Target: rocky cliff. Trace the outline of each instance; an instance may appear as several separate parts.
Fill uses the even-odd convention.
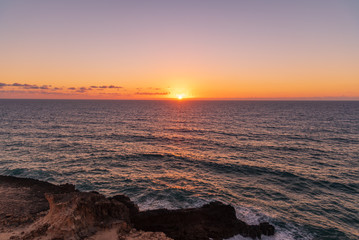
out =
[[[139,211],[138,206],[127,197],[121,194],[110,198],[95,192],[82,192],[76,191],[74,186],[69,184],[63,185],[55,185],[37,180],[4,176],[0,176],[0,239],[28,240],[37,239],[50,239],[55,240],[66,239],[110,240],[114,239],[129,240],[134,239],[163,240],[170,239],[181,240],[224,239],[238,234],[255,239],[260,239],[262,235],[273,235],[275,230],[273,226],[266,222],[258,225],[249,225],[237,219],[233,207],[219,202],[213,202],[198,208],[172,210],[162,209],[147,211]]]

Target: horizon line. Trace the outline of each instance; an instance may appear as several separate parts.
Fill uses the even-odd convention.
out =
[[[110,99],[88,98],[83,98],[85,99],[77,98],[1,98],[0,96],[0,100],[68,100],[75,101],[73,100],[84,101],[92,101],[96,100],[101,101],[179,101],[177,102],[185,101],[319,101],[359,101],[359,97],[349,98],[185,98],[181,99],[173,98],[164,98],[142,99]]]

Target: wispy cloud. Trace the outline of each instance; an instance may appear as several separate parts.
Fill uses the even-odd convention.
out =
[[[169,92],[136,92],[135,95],[147,95],[151,96],[156,95],[168,95],[171,93]]]
[[[140,87],[136,88],[137,92],[133,93],[136,95],[153,96],[165,96],[170,94],[171,93],[161,88],[155,87],[147,87],[145,88]]]
[[[101,86],[90,86],[90,88],[94,88],[95,89],[99,88],[102,89],[106,88],[115,89],[120,89],[124,87],[112,85],[103,85]]]
[[[76,92],[83,93],[88,92],[86,91],[91,91],[92,89],[91,88],[81,87],[77,89]]]
[[[20,95],[22,94],[27,96],[32,95],[37,97],[42,95],[51,96],[49,95],[59,96],[63,95],[66,99],[68,96],[75,97],[77,96],[82,98],[86,97],[91,98],[109,98],[126,97],[131,98],[137,96],[159,96],[165,96],[171,93],[165,89],[160,88],[156,87],[139,87],[132,89],[127,89],[121,86],[113,85],[97,85],[77,87],[73,86],[59,87],[55,87],[51,85],[41,85],[22,83],[0,83],[0,93],[5,94],[11,97],[11,93],[14,96]]]
[[[17,87],[25,89],[50,89],[51,87],[51,85],[44,85],[40,86],[33,84],[28,84],[12,83],[13,84],[0,83],[0,87]]]

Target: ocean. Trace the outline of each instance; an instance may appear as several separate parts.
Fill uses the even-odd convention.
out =
[[[275,236],[262,239],[359,239],[359,102],[341,101],[120,101],[94,100],[4,100],[0,101],[0,174],[44,180],[55,184],[72,183],[80,190],[87,191],[94,190],[107,195],[126,194],[142,209],[198,207],[215,199],[235,206],[238,218],[252,224],[267,221],[274,225],[277,231]],[[231,239],[245,239],[239,235]]]

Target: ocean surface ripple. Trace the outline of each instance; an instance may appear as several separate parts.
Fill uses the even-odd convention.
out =
[[[0,174],[34,178],[59,184],[69,182],[75,184],[79,190],[95,190],[107,195],[127,194],[143,209],[194,207],[213,200],[217,200],[236,206],[237,217],[250,223],[268,221],[276,226],[278,234],[264,239],[359,239],[359,102],[297,102],[243,101],[113,101],[49,100],[0,100]],[[232,239],[243,239],[238,235]]]

